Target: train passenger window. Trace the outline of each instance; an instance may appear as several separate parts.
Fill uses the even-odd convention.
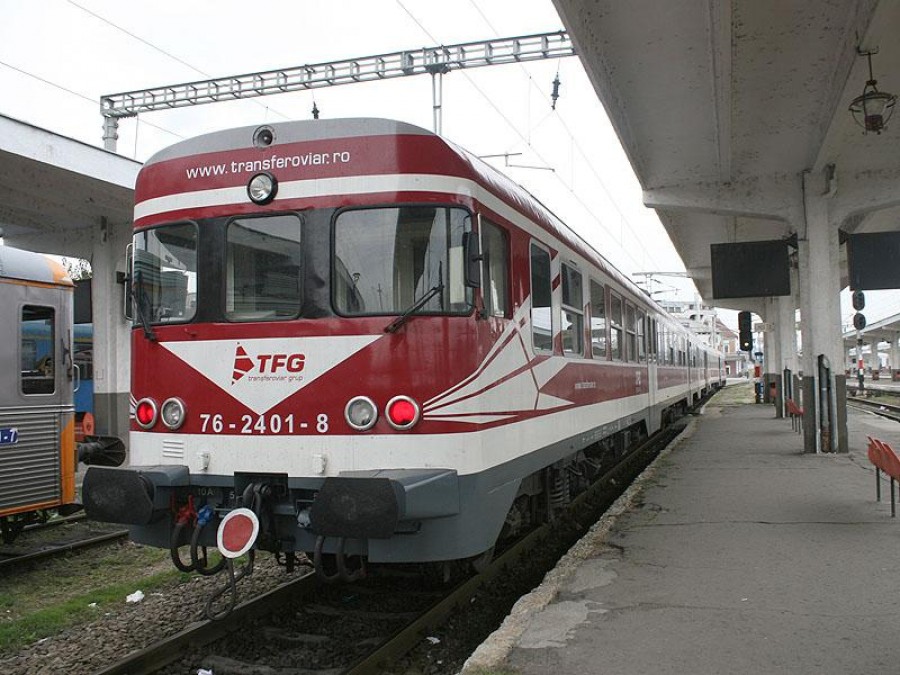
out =
[[[533,347],[537,350],[552,351],[551,278],[550,253],[536,245],[531,244],[531,297],[532,305],[531,314]]]
[[[574,356],[583,356],[584,350],[583,345],[584,323],[583,316],[584,310],[582,280],[582,275],[575,269],[563,263],[561,267],[562,285],[562,306],[560,311],[563,352]]]
[[[303,299],[302,276],[301,220],[295,215],[285,214],[261,217],[233,219],[228,225],[226,232],[226,278],[225,317],[232,321],[268,321],[295,318],[299,315]]]
[[[509,317],[508,282],[508,249],[506,233],[499,227],[488,221],[482,220],[481,229],[483,264],[483,285],[484,309],[488,316]]]
[[[637,345],[635,324],[636,322],[636,312],[634,307],[630,304],[626,303],[625,308],[626,347],[626,360],[631,361],[636,361],[638,357],[637,352]]]
[[[179,223],[136,232],[134,238],[133,277],[133,292],[136,300],[135,325],[140,325],[144,319],[150,323],[165,323],[186,322],[193,318],[196,308],[197,276],[197,227],[191,223]]]
[[[26,395],[43,394],[53,394],[55,390],[55,309],[48,307],[26,305],[22,308],[20,337],[21,365],[21,392]]]
[[[621,298],[612,292],[610,295],[610,323],[611,327],[610,336],[611,358],[615,360],[626,360],[623,324],[623,303]]]
[[[337,313],[347,316],[403,314],[425,299],[424,304],[415,311],[421,314],[467,314],[471,312],[473,298],[472,289],[465,285],[463,245],[463,234],[470,229],[471,217],[466,210],[459,208],[408,205],[400,207],[355,209],[340,212],[334,223],[334,246],[332,300]]]
[[[591,353],[596,358],[607,358],[607,348],[605,294],[605,288],[591,278],[589,286],[590,290],[591,312],[590,324],[591,328]]]
[[[645,314],[639,310],[637,312],[635,321],[637,333],[638,359],[641,362],[645,362],[647,357],[646,351],[645,332]]]

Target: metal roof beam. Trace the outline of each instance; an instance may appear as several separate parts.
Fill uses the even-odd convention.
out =
[[[224,77],[106,95],[101,97],[101,112],[107,120],[134,116],[142,112],[190,106],[220,101],[258,97],[267,95],[390,78],[450,71],[456,69],[513,63],[575,55],[574,47],[566,31],[556,32],[402,51],[387,54]]]

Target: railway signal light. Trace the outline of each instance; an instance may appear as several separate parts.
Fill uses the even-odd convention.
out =
[[[865,297],[863,291],[857,290],[852,292],[852,305],[855,310],[860,311],[865,308]]]
[[[853,318],[853,325],[856,330],[863,330],[867,324],[865,316],[861,313],[857,312]]]
[[[752,353],[753,345],[751,314],[749,311],[743,311],[738,314],[739,333],[740,349]]]

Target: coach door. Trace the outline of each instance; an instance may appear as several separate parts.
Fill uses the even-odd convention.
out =
[[[649,407],[651,411],[655,411],[657,399],[658,381],[658,354],[657,321],[649,315],[645,315],[644,335],[643,336],[646,346],[648,378],[648,389]]]

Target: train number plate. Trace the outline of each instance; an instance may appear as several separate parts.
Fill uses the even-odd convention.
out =
[[[18,442],[18,428],[0,428],[0,445],[12,445]]]

